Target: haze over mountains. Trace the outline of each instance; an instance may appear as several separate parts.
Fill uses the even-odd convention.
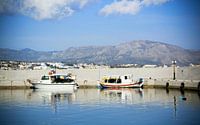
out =
[[[30,61],[57,61],[55,62],[62,61],[68,63],[85,63],[106,64],[112,65],[121,64],[126,64],[130,63],[137,64],[156,64],[160,65],[165,64],[171,64],[171,60],[176,60],[178,65],[188,65],[191,63],[196,64],[200,64],[200,51],[190,50],[185,49],[177,46],[159,42],[147,41],[141,40],[136,41],[128,42],[116,45],[110,46],[97,46],[75,47],[70,47],[65,50],[61,51],[51,51],[47,52],[37,51],[30,49],[16,50],[10,49],[0,48],[0,60],[7,60]]]

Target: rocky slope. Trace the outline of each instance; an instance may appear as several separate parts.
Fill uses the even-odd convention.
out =
[[[199,64],[200,62],[200,51],[188,50],[177,46],[159,42],[147,41],[138,40],[138,41],[127,42],[112,46],[96,46],[78,47],[74,47],[68,48],[63,51],[57,51],[45,52],[37,51],[29,49],[17,50],[6,49],[0,48],[0,60],[12,60],[35,61],[62,61],[68,63],[86,63],[107,64],[111,65],[120,64],[134,63],[141,64],[171,64],[171,60],[176,60],[179,65],[189,65],[190,63]]]

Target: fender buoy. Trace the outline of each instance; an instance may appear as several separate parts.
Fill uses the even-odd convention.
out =
[[[166,83],[166,88],[170,87],[169,86],[169,82]]]
[[[200,93],[200,81],[198,84],[198,90]]]
[[[182,90],[183,90],[185,86],[184,83],[185,82],[182,82],[180,88]]]

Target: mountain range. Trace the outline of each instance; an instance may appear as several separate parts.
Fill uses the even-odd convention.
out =
[[[178,46],[173,45],[159,42],[144,40],[136,40],[138,41],[127,42],[116,45],[106,46],[96,46],[74,47],[70,47],[65,50],[61,51],[36,51],[28,48],[20,50],[16,50],[4,48],[0,48],[0,60],[7,60],[30,61],[54,61],[58,62],[61,61],[67,63],[85,63],[106,64],[110,65],[123,64],[142,64],[140,65],[147,64],[155,64],[159,65],[166,64],[171,64],[171,60],[176,60],[178,65],[185,66],[183,65],[188,65],[191,63],[196,64],[200,64],[200,51],[192,50],[185,49]]]

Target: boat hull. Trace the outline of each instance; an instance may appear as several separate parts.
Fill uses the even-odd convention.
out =
[[[143,82],[140,82],[136,83],[123,83],[119,84],[113,83],[100,83],[100,86],[104,88],[142,88],[143,86]]]
[[[58,90],[62,91],[62,90],[66,91],[64,90],[76,90],[77,88],[76,84],[75,83],[73,84],[64,84],[60,83],[56,84],[48,84],[36,83],[32,83],[33,87],[33,88],[37,89],[48,90],[52,91],[50,90],[54,91],[55,89],[57,91]]]

